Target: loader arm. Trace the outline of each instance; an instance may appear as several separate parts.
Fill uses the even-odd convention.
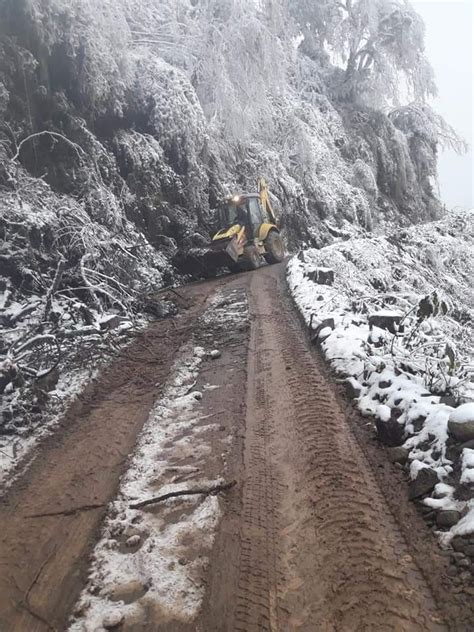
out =
[[[268,189],[268,185],[265,179],[262,177],[259,178],[257,183],[260,199],[262,206],[268,213],[274,225],[277,225],[277,218],[272,206],[270,200]]]

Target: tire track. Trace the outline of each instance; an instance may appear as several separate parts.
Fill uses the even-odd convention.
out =
[[[253,631],[319,630],[323,631],[376,630],[418,631],[446,629],[429,589],[408,550],[366,460],[348,426],[345,417],[311,355],[288,300],[282,298],[275,273],[268,267],[251,276],[249,303],[253,319],[247,370],[248,376],[244,473],[240,535],[241,549],[233,620],[226,629]]]

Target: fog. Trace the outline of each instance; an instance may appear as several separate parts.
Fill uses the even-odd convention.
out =
[[[439,167],[439,180],[442,199],[449,208],[458,206],[472,208],[474,204],[473,179],[473,155],[472,151],[473,131],[473,6],[472,0],[415,0],[413,4],[426,23],[426,53],[435,71],[439,94],[433,103],[434,108],[443,116],[470,145],[468,153],[460,157],[450,150],[440,154]]]

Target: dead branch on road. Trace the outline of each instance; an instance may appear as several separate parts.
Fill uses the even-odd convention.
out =
[[[46,565],[47,565],[54,555],[57,549],[56,545],[48,556],[43,562],[35,575],[26,592],[24,598],[24,602],[31,607],[29,600],[30,595],[33,588],[38,581]]]
[[[55,293],[57,291],[63,275],[65,267],[65,260],[61,257],[58,262],[56,272],[51,286],[47,293],[46,297],[46,301],[43,318],[47,320],[50,310],[51,310],[52,300]]]
[[[59,632],[57,628],[53,626],[50,622],[37,612],[31,608],[32,607],[25,603],[21,602],[16,602],[16,606],[25,610],[34,618],[44,624],[47,628],[48,632]]]
[[[39,518],[44,517],[65,516],[69,516],[82,511],[88,511],[104,507],[106,505],[103,503],[97,504],[85,505],[80,507],[64,510],[54,512],[50,512],[38,514],[31,514],[24,516],[27,518]]]
[[[199,488],[172,492],[136,503],[130,504],[129,507],[133,509],[138,509],[153,504],[161,502],[170,498],[188,495],[206,495],[216,494],[220,492],[229,490],[238,483],[234,480],[228,483],[219,484],[206,488]]]
[[[19,602],[15,602],[16,606],[26,611],[34,618],[44,624],[47,628],[48,632],[58,632],[58,630],[43,616],[32,607],[29,600],[32,589],[38,581],[44,569],[54,555],[57,547],[55,546],[51,552],[41,565],[39,569],[36,573],[33,579],[23,597]],[[13,580],[18,590],[21,590],[14,577]]]

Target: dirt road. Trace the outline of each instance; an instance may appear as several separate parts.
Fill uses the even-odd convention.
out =
[[[104,504],[113,498],[127,457],[172,361],[174,352],[191,330],[214,287],[226,285],[247,288],[251,322],[246,371],[229,374],[224,406],[230,411],[224,425],[234,429],[232,453],[226,462],[225,477],[239,481],[226,500],[226,511],[218,532],[207,579],[207,594],[199,618],[190,625],[159,626],[159,630],[242,631],[408,631],[469,630],[459,605],[450,609],[449,600],[443,599],[443,567],[432,535],[414,513],[408,512],[409,528],[401,529],[393,516],[366,456],[350,427],[343,406],[329,384],[318,358],[312,354],[286,293],[282,266],[275,266],[189,289],[195,303],[177,324],[157,323],[132,350],[135,358],[117,362],[75,409],[71,410],[60,432],[46,445],[28,473],[12,488],[1,506],[0,625],[1,632],[65,630],[67,617],[86,579],[87,559],[98,533]],[[432,554],[432,575],[425,579],[417,548],[403,534],[411,531],[425,542],[423,556]],[[221,384],[226,382],[224,361],[219,367]],[[220,407],[218,391],[212,391],[213,406]],[[241,351],[245,348],[246,334],[240,334]],[[231,347],[223,352],[223,358],[232,357]],[[88,505],[90,510],[70,511]],[[400,505],[409,504],[401,495]]]
[[[214,562],[211,588],[202,625],[203,630],[331,631],[336,630],[442,630],[446,628],[429,587],[423,578],[390,512],[368,464],[348,425],[344,414],[307,344],[284,291],[282,278],[270,267],[252,277],[249,290],[252,321],[247,379],[247,405],[242,497],[239,519],[231,518],[233,525],[224,526]],[[234,565],[229,563],[229,550],[234,550]]]

